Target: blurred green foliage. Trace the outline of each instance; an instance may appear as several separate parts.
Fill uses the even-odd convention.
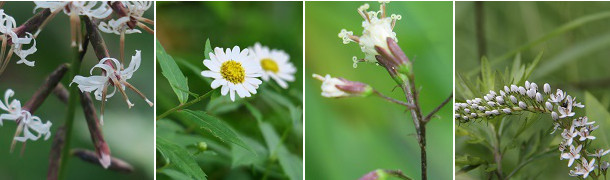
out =
[[[356,179],[375,169],[399,169],[415,179],[420,179],[420,156],[412,120],[404,108],[373,97],[363,98],[329,99],[321,96],[320,82],[310,77],[314,73],[324,75],[329,74],[355,81],[361,81],[394,98],[404,100],[404,95],[399,88],[394,89],[395,83],[384,68],[371,64],[360,64],[355,70],[352,66],[352,56],[365,57],[358,45],[353,43],[345,45],[337,35],[343,28],[354,31],[354,35],[361,35],[361,24],[363,20],[356,10],[364,2],[306,2],[306,25],[305,29],[306,45],[306,115],[306,178],[311,179]],[[430,112],[452,92],[452,54],[453,50],[452,33],[452,2],[390,2],[387,7],[388,14],[402,14],[402,20],[398,21],[394,30],[397,34],[398,43],[414,63],[416,83],[421,88],[420,101],[424,113]],[[452,118],[450,106],[446,106],[437,114],[439,118],[434,119],[427,125],[428,175],[430,179],[452,179]],[[380,5],[376,2],[370,2],[371,10],[377,10]]]
[[[128,91],[131,100],[136,106],[128,110],[126,103],[118,94],[108,100],[106,104],[105,117],[103,128],[105,139],[111,149],[113,156],[120,158],[134,166],[135,171],[130,174],[123,174],[107,170],[74,157],[70,158],[67,171],[67,179],[80,179],[85,176],[89,179],[153,179],[154,133],[153,108],[149,107],[137,94]],[[27,58],[36,61],[36,67],[29,67],[22,64],[15,64],[17,57],[13,56],[6,71],[0,78],[0,92],[4,93],[5,89],[12,88],[16,93],[15,97],[25,103],[40,86],[48,75],[61,63],[71,63],[73,58],[70,43],[70,31],[69,18],[61,11],[43,30],[36,39],[38,51]],[[52,141],[58,127],[64,123],[67,105],[59,101],[55,96],[51,95],[34,114],[53,123],[51,130],[53,136],[47,141],[42,140],[27,143],[23,156],[18,155],[22,144],[17,144],[14,152],[9,154],[9,149],[15,130],[16,124],[7,122],[0,128],[0,179],[42,179],[46,177],[48,166],[48,158]],[[154,74],[153,59],[154,44],[153,35],[145,32],[141,34],[131,34],[126,36],[126,46],[125,50],[127,63],[136,50],[142,50],[142,62],[140,67],[129,82],[135,86],[152,100],[154,94],[153,78]],[[77,108],[75,119],[72,147],[79,148],[94,149],[81,108]],[[34,3],[30,2],[6,2],[3,8],[6,13],[14,17],[18,25],[22,24],[33,15]],[[119,57],[119,35],[102,33],[111,56]],[[89,75],[89,70],[98,62],[90,46],[82,64],[81,75]],[[143,16],[153,20],[154,14],[151,7]],[[66,75],[62,82],[66,88],[73,78]],[[100,101],[94,101],[96,108],[99,113]]]
[[[586,103],[586,115],[603,129],[610,128],[607,110],[610,103],[610,92],[606,90],[610,84],[610,76],[607,72],[610,43],[610,3],[604,2],[481,2],[480,15],[476,15],[477,7],[474,2],[456,2],[455,33],[456,51],[455,55],[456,83],[456,102],[463,102],[467,98],[473,98],[473,93],[460,91],[463,82],[474,84],[481,68],[481,58],[479,52],[490,61],[492,73],[503,72],[512,66],[514,57],[519,53],[522,58],[521,64],[532,63],[538,54],[545,52],[538,64],[533,70],[528,80],[540,84],[549,83],[553,89],[561,89]],[[539,157],[521,169],[514,178],[521,179],[570,179],[567,161],[560,161],[558,151],[553,151],[547,155],[541,155],[545,149],[556,150],[559,141],[558,134],[549,135],[552,128],[552,119],[546,116],[536,116],[530,113],[524,115],[508,116],[492,120],[472,123],[456,123],[456,138],[455,142],[456,160],[456,171],[468,164],[477,161],[494,159],[484,146],[478,144],[489,137],[476,135],[485,135],[492,125],[497,127],[502,121],[507,135],[501,139],[507,150],[504,156],[503,169],[510,170],[515,169],[519,163],[525,161],[524,157]],[[465,174],[458,175],[455,179],[479,179],[488,178],[486,171],[495,168],[481,166]],[[609,134],[604,131],[596,131],[593,135],[599,137],[594,143],[596,147],[607,148],[609,143],[606,138]],[[525,132],[517,137],[512,137],[519,128],[527,128]],[[483,29],[476,30],[477,16],[485,16],[479,23]],[[484,43],[477,42],[477,35],[484,38]],[[485,47],[485,53],[477,50],[481,47]],[[487,92],[491,89],[481,89],[481,92]],[[459,75],[463,77],[464,81],[457,79]],[[497,83],[495,90],[502,86]]]
[[[285,50],[290,56],[290,60],[297,69],[294,82],[289,82],[289,89],[282,89],[272,81],[264,82],[258,90],[257,94],[245,99],[238,98],[233,103],[226,97],[220,97],[219,91],[214,91],[210,97],[187,108],[191,111],[203,111],[210,116],[199,119],[180,113],[175,113],[157,122],[157,135],[178,146],[194,156],[194,159],[209,179],[260,179],[266,176],[272,179],[286,179],[290,177],[300,177],[302,173],[303,141],[302,118],[302,48],[303,41],[302,2],[157,2],[157,38],[169,55],[173,57],[182,72],[188,80],[188,91],[201,95],[211,90],[209,83],[213,80],[200,75],[201,71],[207,69],[202,63],[206,56],[204,47],[208,38],[212,48],[216,47],[231,48],[238,45],[242,50],[258,42],[271,48]],[[157,64],[157,94],[158,102],[157,111],[158,115],[178,105],[179,101],[165,76],[161,76],[161,67]],[[169,157],[157,155],[158,179],[185,178],[184,171],[176,171],[172,164],[162,159]],[[197,145],[205,142],[205,152]],[[216,135],[218,128],[225,133]],[[236,140],[231,130],[238,136]],[[207,126],[200,126],[206,123],[212,123]],[[221,128],[230,127],[231,131]],[[247,148],[243,148],[244,142]]]

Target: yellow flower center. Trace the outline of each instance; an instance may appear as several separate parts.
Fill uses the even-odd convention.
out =
[[[266,59],[261,60],[261,65],[263,69],[263,70],[267,71],[271,71],[275,73],[277,73],[279,70],[279,68],[276,62],[268,58],[264,58]]]
[[[233,60],[228,60],[230,61],[226,61],[221,65],[221,69],[220,72],[223,78],[226,80],[235,84],[243,83],[245,80],[245,70],[241,64],[241,63],[237,62]]]

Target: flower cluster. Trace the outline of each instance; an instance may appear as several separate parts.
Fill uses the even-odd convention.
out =
[[[342,40],[345,45],[351,42],[355,42],[359,44],[362,50],[365,54],[365,58],[360,60],[356,57],[353,58],[354,64],[354,68],[357,67],[357,62],[370,62],[377,63],[375,56],[379,54],[375,48],[376,46],[389,52],[387,42],[387,38],[390,38],[397,42],[396,34],[393,30],[397,20],[402,19],[401,15],[392,14],[389,18],[386,14],[386,2],[381,2],[380,9],[379,11],[367,11],[369,8],[369,4],[364,4],[358,8],[358,12],[364,20],[362,24],[363,29],[362,36],[354,36],[352,31],[348,31],[343,28],[338,35]]]
[[[10,89],[7,89],[4,96],[4,102],[0,102],[0,109],[1,109],[7,112],[0,115],[0,125],[3,125],[2,120],[11,120],[16,122],[18,124],[14,139],[16,141],[25,142],[29,140],[35,141],[44,136],[44,140],[48,140],[51,135],[50,128],[52,123],[48,121],[44,124],[39,117],[33,115],[27,110],[22,108],[20,100],[14,99],[12,101],[8,100],[14,95],[14,91]],[[23,135],[19,135],[22,133],[23,131]]]
[[[569,168],[577,161],[575,169],[570,171],[570,175],[575,176],[581,176],[586,179],[597,165],[595,161],[600,162],[600,158],[610,151],[597,150],[595,154],[587,153],[588,157],[594,157],[588,160],[581,152],[589,146],[592,140],[597,139],[590,134],[600,126],[594,126],[595,121],[589,123],[588,116],[576,117],[575,108],[584,108],[585,106],[575,100],[577,99],[559,89],[553,93],[549,84],[545,83],[540,90],[537,84],[526,81],[523,87],[515,85],[506,86],[497,93],[492,90],[482,98],[477,98],[470,100],[466,100],[466,103],[455,103],[455,118],[463,122],[479,118],[488,118],[525,111],[549,114],[554,121],[554,129],[553,133],[558,129],[564,130],[561,134],[562,140],[558,147],[561,152],[561,159],[567,159]],[[606,170],[608,162],[602,162]]]
[[[237,45],[232,49],[228,48],[223,53],[223,48],[217,47],[209,55],[210,59],[206,59],[202,62],[209,70],[202,71],[201,76],[214,78],[211,84],[211,88],[215,89],[221,86],[221,94],[224,96],[229,94],[232,101],[235,101],[235,93],[241,98],[249,97],[253,94],[256,94],[259,86],[263,82],[257,78],[261,76],[264,81],[268,81],[272,79],[276,82],[283,88],[288,88],[286,81],[294,81],[294,74],[297,70],[289,60],[289,55],[283,51],[274,49],[271,50],[267,47],[256,43],[253,48],[248,48],[241,50]]]

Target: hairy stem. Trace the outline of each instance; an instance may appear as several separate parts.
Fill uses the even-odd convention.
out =
[[[169,110],[158,116],[157,116],[156,120],[162,119],[163,118],[179,110],[181,110],[194,104],[210,96],[215,89],[213,89],[193,100],[175,107]]]
[[[414,104],[415,108],[410,109],[411,114],[414,124],[418,141],[420,148],[421,174],[422,180],[427,180],[427,162],[426,143],[426,139],[425,126],[426,125],[422,126],[422,121],[420,109],[418,104],[416,101],[414,94],[414,83],[412,83],[414,78],[410,78],[405,80],[401,85],[407,101],[407,103]]]

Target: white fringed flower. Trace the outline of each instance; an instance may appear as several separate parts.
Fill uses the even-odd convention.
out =
[[[133,29],[128,26],[127,23],[133,21],[135,25],[140,27],[143,25],[137,21],[150,22],[150,20],[142,17],[145,11],[147,11],[152,5],[155,1],[120,1],[127,11],[127,15],[116,19],[112,19],[108,21],[108,23],[104,22],[100,22],[99,27],[100,31],[107,33],[112,33],[117,35],[121,35],[122,30],[125,34],[140,33],[142,32],[137,29],[133,28]]]
[[[325,97],[332,98],[344,97],[348,97],[351,96],[350,94],[337,88],[337,85],[345,85],[346,83],[340,79],[338,78],[334,78],[327,74],[326,76],[322,76],[317,74],[313,74],[313,77],[321,81],[322,81],[322,83],[321,87],[322,91],[321,95]]]
[[[36,5],[34,11],[39,8],[49,8],[53,12],[57,10],[62,10],[67,15],[71,15],[71,13],[75,13],[80,16],[82,15],[90,17],[90,18],[103,19],[107,17],[112,13],[112,9],[106,4],[106,1],[33,1]]]
[[[354,36],[352,31],[348,31],[344,29],[337,35],[343,40],[344,45],[352,41],[358,43],[365,54],[364,62],[377,62],[375,56],[379,53],[375,50],[375,46],[379,46],[386,51],[390,52],[387,43],[387,38],[391,38],[397,42],[396,34],[393,30],[396,21],[402,19],[401,15],[397,15],[393,14],[388,17],[385,10],[386,2],[381,2],[380,9],[379,11],[366,11],[369,9],[369,5],[365,4],[358,8],[358,13],[362,16],[364,20],[362,24],[363,29],[362,36]]]
[[[270,78],[277,82],[284,89],[288,88],[288,85],[286,81],[290,82],[294,81],[294,73],[296,72],[296,68],[294,66],[289,60],[289,55],[282,50],[270,49],[266,46],[262,46],[260,43],[256,43],[254,46],[249,48],[253,54],[254,61],[259,63],[263,71],[261,78],[265,81],[268,81]]]
[[[20,38],[13,30],[16,26],[16,22],[15,22],[14,18],[6,14],[3,9],[0,9],[0,33],[3,33],[2,38],[11,39],[12,46],[13,52],[21,59],[16,62],[18,64],[25,64],[32,67],[36,64],[34,63],[36,62],[27,60],[26,57],[36,52],[37,51],[36,46],[36,42],[32,35],[32,34],[26,32],[25,36]],[[24,50],[24,45],[30,45],[30,48]],[[2,60],[6,57],[0,57]],[[4,46],[1,48],[5,48]],[[7,57],[11,55],[9,54]]]
[[[222,48],[217,47],[214,49],[214,53],[210,52],[210,60],[206,59],[202,62],[209,70],[202,71],[201,75],[205,77],[215,78],[211,84],[211,88],[215,89],[222,86],[221,93],[223,96],[229,94],[232,101],[235,101],[235,92],[241,98],[249,97],[253,94],[257,94],[256,90],[262,82],[256,77],[261,77],[263,73],[261,67],[253,59],[252,54],[250,54],[248,49],[241,50],[237,45],[232,50],[228,47],[224,53]]]
[[[20,101],[14,98],[9,104],[9,100],[14,94],[14,90],[8,89],[5,93],[4,99],[5,98],[4,102],[0,102],[0,108],[8,113],[0,114],[0,125],[2,125],[2,120],[12,120],[18,123],[18,124],[14,139],[16,141],[25,142],[29,140],[35,141],[44,136],[44,140],[48,140],[51,135],[50,128],[52,125],[52,123],[48,121],[46,123],[42,123],[42,121],[39,117],[31,115],[29,111],[22,109]],[[23,132],[23,135],[19,136],[22,132]]]
[[[81,92],[94,92],[96,100],[102,101],[100,124],[103,123],[103,119],[104,103],[106,99],[112,97],[116,91],[119,84],[118,89],[127,103],[129,108],[135,105],[130,102],[130,101],[125,92],[125,86],[131,89],[139,95],[151,106],[154,104],[149,100],[136,88],[126,81],[131,78],[140,65],[141,61],[141,54],[139,50],[136,50],[136,54],[132,56],[131,61],[128,67],[124,69],[122,64],[117,59],[111,58],[104,58],[89,71],[92,76],[86,77],[78,75],[73,78],[72,83],[77,83]],[[93,75],[93,71],[97,68],[103,70],[102,75]],[[108,86],[113,86],[114,88],[110,94],[107,94]]]

